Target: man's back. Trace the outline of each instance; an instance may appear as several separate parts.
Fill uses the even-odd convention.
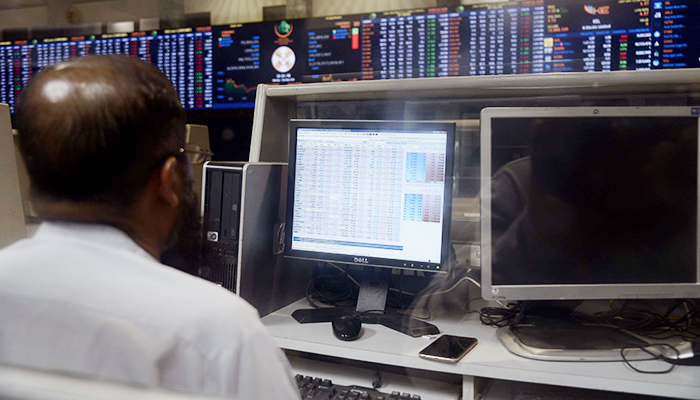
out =
[[[294,398],[298,396],[283,354],[275,348],[253,308],[224,289],[161,264],[121,231],[108,226],[70,223],[44,223],[35,238],[18,242],[0,252],[0,363],[61,372],[140,385],[245,399]]]

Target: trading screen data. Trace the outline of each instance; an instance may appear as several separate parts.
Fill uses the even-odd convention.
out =
[[[9,104],[12,112],[22,89],[28,82],[31,77],[47,66],[78,57],[93,55],[120,54],[132,56],[154,64],[164,72],[173,83],[185,108],[191,109],[211,107],[213,102],[213,59],[211,33],[211,27],[194,29],[190,28],[179,30],[125,33],[96,36],[47,39],[30,43],[23,41],[11,43],[0,43],[0,102]]]
[[[46,66],[68,59],[93,54],[127,54],[155,64],[173,81],[185,108],[192,109],[253,107],[257,84],[293,84],[309,82],[564,72],[639,70],[700,67],[700,0],[527,0],[523,1],[281,21],[82,37],[68,37],[29,41],[0,42],[0,102],[9,103],[13,112],[17,97],[32,75]]]
[[[418,263],[441,263],[447,131],[393,131],[385,130],[297,128],[292,235],[292,250],[414,261],[416,265],[406,261],[405,267],[419,267]]]
[[[248,24],[214,28],[217,56],[215,61],[216,77],[216,101],[214,107],[229,107],[233,104],[237,107],[248,107],[254,104],[256,86],[260,83],[285,84],[301,82],[305,49],[306,45],[303,26],[304,20],[298,21],[284,21],[277,23]]]

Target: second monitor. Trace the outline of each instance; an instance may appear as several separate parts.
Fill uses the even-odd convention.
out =
[[[292,120],[290,128],[289,174],[285,242],[286,257],[370,267],[401,268],[421,271],[442,272],[448,268],[455,124],[451,123],[325,120]],[[377,286],[370,285],[373,270],[366,268],[366,275],[360,290],[357,311],[384,310],[390,270],[386,270]]]

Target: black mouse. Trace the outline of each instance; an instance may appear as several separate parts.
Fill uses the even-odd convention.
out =
[[[354,316],[340,316],[342,317],[337,317],[332,320],[332,326],[334,335],[339,339],[345,341],[353,341],[359,338],[361,333],[362,325],[361,318]]]

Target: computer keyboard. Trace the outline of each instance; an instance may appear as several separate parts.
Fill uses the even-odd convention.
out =
[[[310,376],[296,375],[296,380],[303,400],[420,400],[421,396],[398,392],[386,393],[380,392],[374,389],[357,386],[346,386],[333,384],[331,380],[327,379],[315,378]]]

